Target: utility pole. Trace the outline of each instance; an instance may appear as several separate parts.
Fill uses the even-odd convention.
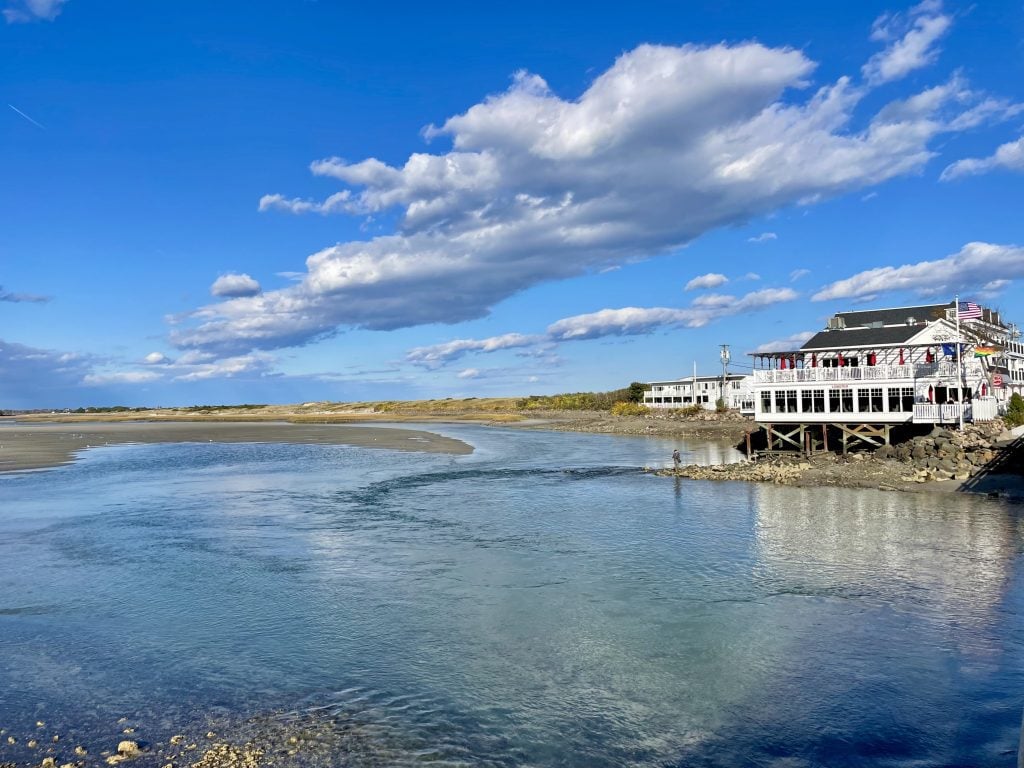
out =
[[[722,364],[722,375],[720,391],[720,398],[725,404],[726,384],[727,370],[731,357],[728,344],[721,344],[720,357]]]

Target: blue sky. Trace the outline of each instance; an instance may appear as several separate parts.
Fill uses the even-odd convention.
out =
[[[795,343],[837,310],[948,299],[957,291],[1024,321],[1024,6],[1020,2],[891,4],[739,3],[560,4],[523,2],[491,9],[473,4],[373,6],[291,0],[246,3],[0,0],[0,407],[21,408],[509,395],[599,389],[717,369],[718,344],[731,343],[737,364],[761,345]]]

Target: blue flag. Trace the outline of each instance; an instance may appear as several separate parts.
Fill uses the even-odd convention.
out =
[[[944,343],[942,346],[943,354],[946,356],[951,357],[955,355],[956,353],[954,344],[948,343]]]

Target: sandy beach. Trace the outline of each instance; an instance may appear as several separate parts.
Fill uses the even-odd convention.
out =
[[[134,443],[146,444],[196,442],[339,444],[394,450],[442,453],[465,455],[474,450],[467,443],[422,430],[333,424],[303,424],[260,422],[141,422],[24,424],[0,421],[0,472],[47,468],[71,462],[78,452],[94,447]]]

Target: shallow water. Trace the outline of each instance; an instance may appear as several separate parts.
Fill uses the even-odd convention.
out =
[[[1015,754],[1024,694],[1024,652],[1021,509],[978,498],[680,481],[643,475],[635,467],[665,463],[675,443],[661,440],[447,426],[436,430],[476,445],[474,455],[456,457],[313,445],[129,445],[89,451],[78,463],[47,472],[0,476],[0,727],[27,730],[40,718],[85,743],[109,732],[123,715],[154,740],[195,721],[240,719],[266,712],[329,713],[357,719],[396,762],[511,765],[1011,765]],[[731,449],[709,444],[685,447],[684,461],[727,461]],[[26,756],[0,745],[0,761]]]

